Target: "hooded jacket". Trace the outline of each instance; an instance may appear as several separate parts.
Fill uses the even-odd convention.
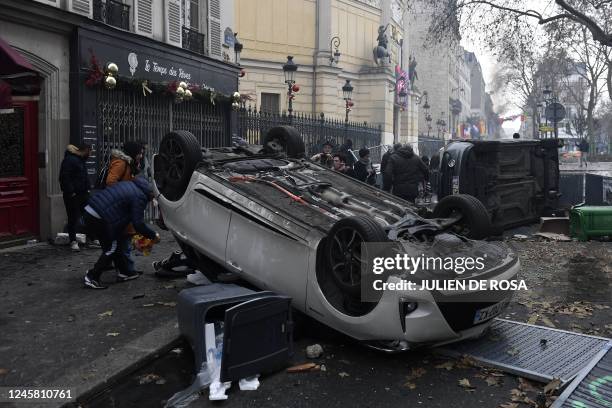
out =
[[[69,195],[86,193],[89,189],[89,183],[87,171],[85,163],[86,159],[81,151],[75,146],[70,144],[68,145],[62,162],[60,168],[59,181],[62,192]]]
[[[111,160],[108,173],[106,180],[106,185],[111,186],[120,181],[127,181],[132,180],[135,176],[133,169],[134,167],[132,158],[121,150],[113,149],[111,152]]]
[[[403,198],[412,199],[418,196],[418,184],[423,181],[427,180],[429,174],[428,169],[419,157],[414,154],[411,148],[404,146],[390,156],[383,175],[383,189],[389,192],[392,186],[393,194]]]
[[[144,223],[144,212],[149,201],[149,197],[152,191],[150,184],[144,178],[138,177],[131,181],[120,182],[101,190],[95,194],[89,199],[88,203],[107,224],[110,232],[113,237],[117,237],[124,233],[127,226],[131,223],[136,231],[148,238],[155,238],[155,232]]]

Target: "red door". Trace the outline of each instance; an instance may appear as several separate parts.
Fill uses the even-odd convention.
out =
[[[38,192],[37,155],[38,121],[37,102],[33,101],[13,102],[14,113],[0,114],[0,240],[9,239],[32,235],[37,236],[39,231],[38,214]]]

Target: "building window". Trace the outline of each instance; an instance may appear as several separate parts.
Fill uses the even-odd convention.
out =
[[[200,7],[199,0],[182,0],[182,47],[203,55],[206,55],[206,48],[205,46],[206,42],[205,35],[200,32]]]
[[[93,0],[93,17],[95,20],[103,22],[109,25],[129,31],[129,26],[130,6],[119,1],[115,0]]]
[[[261,100],[260,111],[268,113],[279,113],[280,107],[280,94],[274,93],[261,93]]]

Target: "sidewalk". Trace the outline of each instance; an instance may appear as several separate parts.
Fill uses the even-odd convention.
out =
[[[109,284],[110,288],[100,291],[83,288],[83,276],[86,269],[92,265],[99,254],[100,249],[83,249],[79,252],[72,252],[69,248],[43,244],[0,252],[0,386],[71,388],[76,397],[102,385],[115,375],[155,352],[172,346],[178,336],[175,305],[177,293],[187,285],[185,280],[161,280],[154,277],[151,262],[165,257],[177,247],[171,235],[162,231],[162,242],[155,247],[150,256],[135,256],[136,268],[145,272],[139,279],[123,283],[114,283],[115,271],[103,273],[102,281]]]

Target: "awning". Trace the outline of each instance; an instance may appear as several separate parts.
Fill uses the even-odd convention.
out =
[[[16,50],[6,42],[0,38],[0,79],[5,81],[10,84],[13,94],[29,95],[38,94],[40,90],[39,83],[40,78],[32,65]]]

